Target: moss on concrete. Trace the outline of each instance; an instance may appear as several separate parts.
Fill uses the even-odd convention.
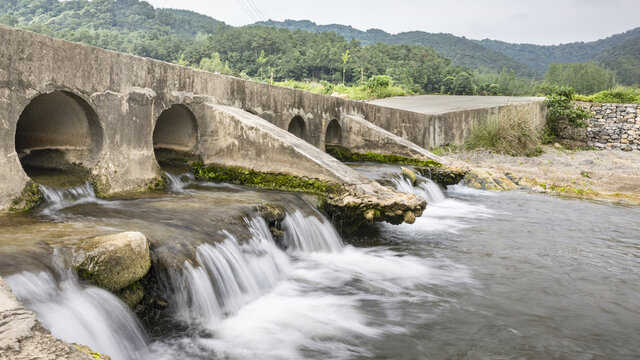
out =
[[[15,198],[12,202],[10,209],[11,212],[16,213],[24,212],[29,210],[41,204],[44,197],[44,194],[38,185],[31,181],[29,181],[25,186],[22,191],[19,197]]]
[[[200,162],[194,162],[192,167],[195,177],[200,180],[218,181],[269,189],[311,193],[319,196],[323,198],[332,195],[341,195],[344,191],[342,186],[319,180],[310,178],[304,178],[281,173],[266,173],[244,168],[231,166],[213,165],[205,166]]]
[[[162,190],[166,187],[167,183],[166,175],[160,173],[152,183],[147,186],[149,190]]]
[[[364,161],[393,164],[411,165],[427,167],[431,166],[435,167],[439,167],[443,164],[432,160],[425,161],[396,155],[382,154],[369,152],[365,153],[355,153],[343,147],[333,146],[329,146],[325,148],[328,154],[341,161]]]

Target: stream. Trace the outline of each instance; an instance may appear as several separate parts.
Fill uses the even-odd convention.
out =
[[[0,218],[0,273],[18,297],[57,338],[84,345],[117,359],[569,359],[637,359],[640,348],[640,207],[565,199],[516,191],[499,193],[475,190],[458,184],[445,190],[422,176],[416,186],[404,178],[396,165],[349,164],[370,178],[383,179],[400,191],[413,193],[428,200],[427,211],[412,225],[372,224],[342,237],[305,195],[196,181],[189,174],[168,174],[169,189],[135,197],[109,200],[97,199],[88,183],[63,190],[45,186],[46,203],[31,213]],[[169,306],[136,314],[111,293],[79,280],[55,245],[119,231],[140,231],[149,237],[158,286]],[[252,205],[265,201],[283,206],[287,214],[282,226],[285,235],[276,242],[264,220],[252,210]]]

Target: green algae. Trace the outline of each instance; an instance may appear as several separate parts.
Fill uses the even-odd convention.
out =
[[[10,208],[10,212],[17,213],[25,212],[41,204],[44,197],[44,194],[38,185],[31,181],[29,181],[25,186],[19,196],[13,200]]]
[[[396,155],[373,153],[374,152],[360,153],[355,153],[343,147],[331,146],[325,148],[328,154],[341,161],[363,161],[383,163],[391,164],[410,165],[429,167],[439,167],[443,165],[437,161],[429,160],[425,161]]]

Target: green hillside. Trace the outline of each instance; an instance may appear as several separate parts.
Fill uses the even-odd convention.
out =
[[[551,63],[574,63],[587,62],[601,57],[601,54],[606,54],[612,49],[631,39],[636,39],[640,38],[640,27],[623,33],[614,35],[607,38],[591,42],[577,42],[565,44],[547,46],[528,44],[515,44],[492,40],[485,39],[477,42],[486,47],[502,53],[526,65],[540,74],[544,74]]]
[[[449,34],[441,33],[437,34],[418,31],[406,32],[394,35],[378,29],[372,29],[365,31],[361,31],[349,26],[333,24],[329,25],[319,25],[307,20],[298,21],[292,20],[286,20],[281,22],[269,20],[264,22],[258,22],[257,25],[274,26],[291,30],[302,30],[316,33],[327,32],[334,32],[349,40],[354,39],[364,44],[373,44],[377,43],[417,45],[430,47],[452,60],[454,64],[481,70],[490,70],[494,72],[499,72],[504,68],[514,70],[517,75],[531,77],[540,75],[522,63],[502,53],[485,47],[475,41]]]
[[[609,68],[615,72],[617,81],[622,84],[627,85],[640,85],[640,37],[636,37],[628,40],[603,52],[596,57],[596,61]]]

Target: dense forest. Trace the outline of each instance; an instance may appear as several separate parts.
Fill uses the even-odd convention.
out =
[[[512,70],[520,77],[539,77],[546,74],[551,63],[586,63],[592,61],[613,71],[621,84],[628,85],[640,84],[638,63],[640,63],[640,55],[637,45],[640,41],[640,27],[593,42],[579,42],[557,45],[514,44],[495,40],[471,40],[449,34],[437,34],[418,31],[401,33],[393,35],[378,29],[362,31],[343,25],[318,25],[310,21],[301,21],[287,20],[280,22],[271,20],[257,24],[281,27],[294,31],[298,29],[313,32],[321,32],[330,31],[338,33],[348,39],[355,39],[365,44],[381,42],[395,44],[411,44],[431,47],[451,59],[453,63],[479,70],[488,70],[499,73],[503,67]]]
[[[349,26],[333,24],[329,25],[318,25],[313,22],[306,20],[297,21],[293,20],[279,21],[258,22],[257,25],[274,26],[287,29],[292,31],[301,30],[315,33],[334,32],[350,40],[356,40],[364,44],[373,44],[377,43],[417,45],[430,47],[452,60],[454,64],[481,70],[488,70],[494,72],[500,72],[504,68],[514,71],[518,76],[531,77],[538,75],[524,64],[502,53],[485,47],[472,40],[443,33],[436,34],[419,31],[406,32],[394,35],[378,29],[371,29],[366,31],[361,31]]]
[[[640,37],[632,37],[636,30],[600,41],[615,40],[611,50],[595,59],[596,63],[553,67],[553,74],[543,77],[509,56],[485,47],[479,42],[446,34],[430,34],[418,31],[392,35],[380,30],[360,31],[344,25],[320,26],[308,21],[271,22],[242,27],[232,27],[212,18],[190,11],[154,8],[146,2],[137,0],[5,0],[0,3],[0,23],[90,45],[245,78],[289,84],[293,81],[322,83],[326,92],[334,88],[332,84],[366,88],[373,76],[379,82],[393,84],[403,93],[437,93],[503,95],[528,95],[538,93],[545,85],[569,85],[590,93],[611,87],[613,73],[599,66],[618,69],[614,74],[638,83],[640,56]],[[586,84],[587,80],[607,79],[595,85]]]

